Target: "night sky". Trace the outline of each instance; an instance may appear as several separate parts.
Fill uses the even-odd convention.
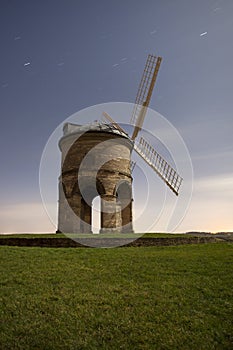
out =
[[[233,125],[233,0],[157,0],[94,1],[54,0],[43,1],[31,0],[1,0],[0,22],[1,60],[0,70],[1,168],[0,232],[51,232],[56,229],[50,222],[42,206],[39,185],[39,164],[44,147],[53,130],[68,117],[81,109],[97,104],[111,102],[134,102],[147,55],[151,53],[164,57],[162,63],[150,106],[169,120],[179,132],[186,144],[192,158],[194,173],[194,192],[188,213],[176,231],[202,230],[207,231],[233,231],[233,143],[232,139]]]

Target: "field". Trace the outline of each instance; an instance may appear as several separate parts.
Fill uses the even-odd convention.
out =
[[[233,268],[233,247],[231,243],[213,243],[209,244],[166,247],[114,248],[110,249],[58,248],[38,248],[0,247],[1,261],[1,321],[0,348],[4,350],[59,349],[162,349],[233,349]]]

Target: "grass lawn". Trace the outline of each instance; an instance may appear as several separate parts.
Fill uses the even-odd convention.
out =
[[[114,248],[110,249],[48,248],[38,248],[0,247],[1,261],[1,320],[0,349],[46,350],[55,349],[179,349],[204,349],[233,349],[233,245],[229,243],[214,243],[199,245],[188,245],[169,247]]]

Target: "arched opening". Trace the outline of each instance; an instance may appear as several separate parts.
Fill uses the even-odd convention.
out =
[[[101,200],[100,196],[97,196],[93,199],[92,204],[92,231],[94,234],[98,234],[100,232],[101,226]]]
[[[88,233],[92,233],[96,234],[102,232],[132,232],[132,187],[131,182],[124,180],[119,182],[112,194],[106,194],[105,189],[102,183],[98,178],[93,186],[93,179],[89,176],[83,176],[79,181],[74,184],[71,195],[67,196],[69,207],[73,212],[74,214],[71,219],[67,219],[72,227],[70,227],[69,232]]]
[[[96,182],[96,186],[93,186],[93,179],[89,177],[82,177],[76,184],[74,188],[73,195],[73,199],[76,192],[78,196],[77,202],[79,202],[79,208],[80,213],[79,217],[80,227],[79,229],[80,233],[91,233],[98,234],[101,228],[101,201],[100,196],[105,193],[104,188],[101,182],[97,178]]]

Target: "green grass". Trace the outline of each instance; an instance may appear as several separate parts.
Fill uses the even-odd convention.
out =
[[[233,256],[233,245],[226,243],[163,247],[97,249],[67,248],[69,249],[0,247],[1,261],[1,321],[0,348],[12,350],[17,349],[29,350],[72,349],[196,349],[232,349],[233,341],[232,323],[233,319],[233,274],[232,270]]]

